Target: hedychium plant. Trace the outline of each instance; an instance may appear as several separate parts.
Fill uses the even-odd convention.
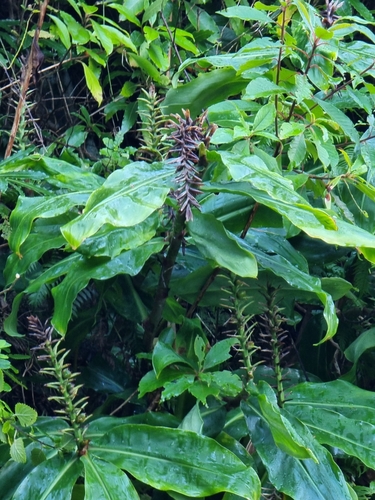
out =
[[[69,162],[68,154],[60,158],[20,153],[0,163],[0,179],[32,179],[35,197],[27,189],[11,209],[9,251],[4,273],[6,287],[19,275],[13,307],[3,326],[8,335],[20,335],[19,311],[29,307],[23,299],[46,285],[51,287],[53,306],[51,325],[37,327],[43,332],[55,330],[68,343],[78,330],[72,315],[75,298],[89,285],[98,287],[98,305],[92,317],[115,310],[120,320],[115,323],[116,341],[135,332],[133,365],[140,350],[143,361],[139,408],[145,412],[135,416],[87,418],[60,346],[48,337],[48,374],[56,377],[52,387],[63,392],[57,401],[64,404],[62,418],[39,418],[25,448],[29,469],[14,469],[9,461],[0,470],[0,483],[6,483],[5,500],[44,498],[116,498],[117,492],[133,499],[157,489],[176,496],[203,497],[223,493],[226,500],[233,494],[249,500],[260,498],[262,485],[296,500],[356,499],[355,486],[339,467],[337,456],[360,461],[364,468],[375,469],[375,417],[373,392],[359,388],[361,359],[373,346],[371,321],[365,329],[348,329],[347,312],[365,309],[352,281],[350,262],[375,262],[373,158],[374,42],[372,14],[355,2],[328,2],[319,9],[305,0],[284,0],[272,5],[229,5],[211,18],[205,8],[192,5],[186,16],[198,39],[200,22],[211,40],[200,42],[206,51],[222,32],[232,51],[201,55],[181,62],[180,72],[191,68],[192,80],[184,85],[177,73],[160,107],[166,117],[174,114],[169,159],[161,151],[157,162],[127,162],[105,178]],[[153,35],[160,48],[169,29],[157,23],[153,29],[144,29],[144,42],[122,37],[129,45],[125,60],[140,73],[146,67],[162,85],[161,73],[152,71],[142,54]],[[300,356],[285,378],[280,360],[285,329],[292,330]],[[111,54],[110,27],[100,29],[95,11],[87,14],[98,42]],[[255,321],[272,353],[272,370],[258,364],[262,347],[251,327]],[[331,339],[336,335],[342,373],[339,379],[329,370]],[[135,25],[162,18],[151,6],[130,16]],[[160,3],[163,17],[178,22],[174,4]],[[175,41],[189,48],[190,33],[175,26]],[[151,112],[153,124],[164,123],[155,94]],[[85,75],[100,102],[100,91],[87,66]],[[39,264],[55,250],[59,259],[47,268]],[[205,118],[217,127],[208,144]],[[118,361],[120,349],[111,344],[110,354]],[[92,323],[81,333],[79,339],[90,337]],[[229,316],[232,328],[229,337],[225,332]],[[344,357],[354,365],[347,373]],[[151,59],[163,63],[156,50]],[[238,371],[236,362],[241,355],[243,363]],[[38,452],[43,461],[30,460]],[[129,12],[116,4],[125,17]]]

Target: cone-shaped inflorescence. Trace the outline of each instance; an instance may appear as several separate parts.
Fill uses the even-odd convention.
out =
[[[183,110],[184,116],[176,115],[172,115],[176,122],[171,122],[170,128],[175,129],[170,136],[173,144],[174,144],[169,153],[172,157],[170,161],[176,166],[176,182],[178,187],[175,193],[179,206],[180,212],[185,215],[186,222],[193,219],[192,207],[201,207],[196,199],[197,194],[201,193],[198,187],[201,183],[201,179],[198,170],[199,156],[198,149],[200,144],[205,141],[206,136],[203,130],[203,123],[205,119],[205,114],[194,120],[191,119],[189,110]]]

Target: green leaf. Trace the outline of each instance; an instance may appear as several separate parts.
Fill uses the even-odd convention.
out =
[[[190,496],[207,496],[223,491],[228,491],[250,500],[256,500],[260,498],[260,482],[254,470],[250,467],[246,467],[240,459],[211,439],[192,432],[160,427],[154,427],[146,425],[127,424],[113,429],[112,431],[90,444],[90,451],[98,457],[126,470],[139,480],[151,486],[164,491],[172,490]]]
[[[205,355],[206,348],[206,344],[202,337],[198,336],[195,338],[194,345],[194,352],[198,360],[198,363],[199,367],[202,367],[203,362]]]
[[[286,408],[309,427],[319,442],[339,448],[349,455],[358,457],[363,463],[372,468],[375,461],[375,420],[374,397],[373,393],[359,388],[341,380],[321,384],[307,383],[300,384],[293,388],[290,394],[291,399],[286,402]]]
[[[161,400],[166,401],[172,398],[177,397],[184,393],[188,389],[190,390],[198,384],[195,381],[195,376],[190,374],[184,374],[183,371],[179,372],[175,371],[175,379],[164,383],[164,389],[162,392]]]
[[[124,251],[132,249],[142,245],[154,237],[159,223],[159,217],[155,214],[153,214],[144,221],[134,226],[126,228],[117,228],[111,224],[106,224],[94,235],[84,240],[79,248],[79,252],[90,257],[94,256],[99,257],[101,256],[114,258]]]
[[[142,222],[157,209],[162,206],[169,191],[169,184],[174,170],[161,164],[148,164],[144,162],[136,162],[112,173],[106,180],[102,187],[93,192],[87,202],[84,213],[70,223],[62,227],[61,231],[73,248],[77,248],[85,239],[94,234],[105,224],[110,224],[117,227],[125,227],[134,226]]]
[[[156,376],[158,379],[163,369],[172,364],[184,364],[190,366],[194,369],[194,365],[192,366],[188,359],[185,358],[176,353],[171,346],[164,343],[160,341],[158,341],[154,349],[152,357],[152,361]]]
[[[235,193],[250,197],[259,203],[265,205],[274,210],[288,219],[297,227],[301,229],[313,238],[318,238],[332,245],[336,245],[348,247],[358,247],[365,252],[365,248],[375,248],[375,237],[370,233],[358,227],[332,216],[324,210],[311,207],[299,194],[290,189],[285,189],[282,185],[277,186],[270,178],[268,188],[266,180],[263,176],[257,178],[253,185],[250,184],[250,174],[249,176],[249,182],[203,185],[201,189],[205,191],[214,192]],[[255,187],[253,187],[261,182],[262,190]],[[263,190],[270,191],[270,196],[266,195]],[[284,180],[280,175],[280,184]],[[295,196],[300,197],[298,202]]]
[[[211,347],[206,356],[204,362],[203,369],[207,370],[222,363],[231,357],[229,352],[232,346],[236,343],[236,339],[230,338],[218,342]]]
[[[292,404],[289,408],[291,412],[309,428],[319,443],[335,447],[340,449],[348,455],[357,457],[360,460],[369,468],[374,468],[375,460],[375,425],[353,418],[348,418],[342,415],[338,412],[312,405],[304,405],[300,407]],[[353,417],[355,413],[355,408],[353,408]]]
[[[22,275],[28,271],[33,263],[38,261],[48,250],[62,247],[66,242],[61,234],[59,222],[65,223],[69,220],[68,216],[49,219],[40,219],[35,222],[33,230],[29,235],[25,242],[21,245],[20,249],[21,259],[15,252],[8,257],[4,272],[7,286],[15,280],[17,274]]]
[[[239,5],[237,6],[229,7],[225,10],[219,11],[218,13],[225,17],[232,18],[237,18],[246,21],[256,21],[268,24],[275,22],[263,12],[257,9],[251,7]]]
[[[338,124],[343,131],[353,142],[357,143],[359,140],[359,134],[355,128],[353,123],[350,118],[334,105],[326,101],[320,100],[322,99],[315,98],[315,100],[320,106],[328,115],[332,120]]]
[[[67,275],[63,281],[56,287],[52,289],[52,294],[54,298],[55,308],[52,323],[56,330],[62,334],[66,333],[67,325],[71,317],[72,305],[77,295],[88,283],[91,279],[104,280],[109,279],[119,274],[127,274],[133,276],[139,273],[145,263],[152,254],[160,252],[164,245],[163,239],[154,239],[137,248],[122,253],[117,257],[109,261],[99,258],[85,259],[81,257],[66,269]]]
[[[84,63],[85,62],[80,61],[83,67],[86,83],[92,95],[97,102],[99,107],[103,100],[103,91],[98,78],[92,69]]]
[[[257,113],[254,119],[253,128],[253,133],[256,133],[258,131],[264,130],[274,123],[276,113],[274,104],[269,104],[262,107]]]
[[[140,2],[136,0],[127,1],[126,5],[121,5],[112,3],[107,6],[116,10],[127,20],[140,27],[141,23],[136,16],[143,10],[143,0]]]
[[[68,193],[60,195],[40,197],[19,197],[17,203],[16,207],[12,212],[10,219],[10,223],[13,229],[9,240],[10,248],[20,256],[20,246],[25,241],[29,234],[32,226],[33,221],[37,218],[49,218],[58,216],[71,210],[73,207],[85,204],[89,194],[88,192],[80,192],[76,193]]]
[[[71,497],[73,487],[82,470],[82,465],[76,456],[73,457],[56,455],[56,456],[43,462],[36,467],[26,476],[17,489],[11,500],[65,500]]]
[[[342,380],[336,380],[336,381],[324,383],[303,383],[296,386],[291,390],[290,395],[291,400],[286,402],[286,408],[290,409],[288,405],[301,407],[306,405],[337,412],[347,417],[368,422],[375,426],[375,416],[374,393],[359,388],[349,383]],[[293,411],[291,407],[290,411]]]
[[[301,134],[294,137],[290,143],[288,151],[288,157],[290,161],[293,165],[300,165],[304,161],[306,154],[306,144],[304,135]]]
[[[186,84],[177,88],[172,88],[167,92],[166,97],[161,106],[164,114],[178,113],[182,114],[182,109],[189,109],[193,118],[202,113],[202,111],[211,105],[223,101],[228,97],[240,93],[246,85],[247,81],[238,76],[235,70],[230,68],[214,70],[206,73],[200,73],[197,78]],[[211,92],[214,87],[215,92]]]
[[[25,463],[27,458],[23,440],[22,438],[16,438],[10,447],[10,455],[12,459],[16,462]]]
[[[68,29],[72,39],[72,43],[84,45],[90,40],[90,32],[86,29],[80,24],[69,14],[64,11],[60,11],[60,15],[65,23]]]
[[[139,67],[149,76],[155,81],[157,82],[161,82],[162,81],[162,77],[158,70],[157,69],[150,61],[145,58],[138,55],[137,54],[129,53],[128,56],[131,61],[133,66]]]
[[[198,211],[194,211],[194,219],[187,224],[190,235],[200,251],[205,258],[217,265],[223,267],[240,276],[245,277],[256,277],[258,271],[256,261],[253,254],[248,250],[244,248],[241,240],[226,230],[221,222],[217,220],[214,216],[207,214],[202,214]]]
[[[246,90],[244,97],[245,100],[253,100],[260,97],[268,97],[271,95],[279,94],[285,91],[283,89],[266,78],[262,77],[258,77],[253,80],[247,85]]]
[[[359,337],[349,345],[349,346],[344,352],[345,357],[353,364],[351,371],[344,375],[344,380],[352,381],[356,379],[357,364],[361,356],[367,351],[375,349],[375,328],[371,328],[361,333]]]
[[[268,478],[278,491],[283,492],[294,499],[302,500],[306,499],[325,500],[332,498],[343,500],[353,500],[342,473],[328,451],[315,440],[313,436],[303,424],[292,415],[288,415],[288,419],[295,432],[306,437],[309,442],[311,450],[318,462],[311,459],[301,460],[285,453],[276,446],[269,425],[260,414],[244,403],[242,403],[246,421],[252,441],[268,473]]]
[[[107,55],[110,55],[113,51],[113,44],[111,39],[106,32],[106,30],[99,24],[92,20],[91,19],[91,23],[94,30],[94,32],[100,41],[102,46],[104,49]]]
[[[57,17],[51,14],[48,14],[51,19],[52,19],[56,26],[57,32],[61,41],[67,50],[69,50],[71,46],[71,40],[69,31],[66,25]]]
[[[295,430],[287,417],[282,414],[278,406],[275,393],[271,387],[264,381],[260,381],[257,386],[259,393],[257,397],[258,403],[263,415],[269,426],[274,440],[278,447],[287,454],[300,459],[312,459],[317,463],[317,459],[311,449],[311,444],[304,434],[299,435]],[[256,398],[249,398],[249,404],[251,407],[251,401]],[[242,408],[246,416],[246,412],[243,405]]]
[[[32,425],[36,422],[37,418],[37,413],[34,409],[27,405],[22,403],[17,403],[15,406],[15,416],[19,421],[21,426],[27,427]]]
[[[85,500],[118,500],[120,494],[128,500],[139,500],[139,495],[125,473],[115,466],[109,463],[99,459],[89,453],[81,457],[85,471]]]

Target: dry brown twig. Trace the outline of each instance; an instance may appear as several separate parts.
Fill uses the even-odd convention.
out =
[[[19,98],[7,147],[4,156],[5,158],[9,157],[12,151],[16,136],[19,127],[23,109],[26,103],[26,96],[30,83],[31,77],[35,78],[36,73],[38,69],[37,65],[40,60],[40,51],[38,43],[40,33],[44,20],[49,2],[49,0],[44,0],[40,8],[38,21],[29,55],[25,64],[23,74],[21,80],[21,89]]]

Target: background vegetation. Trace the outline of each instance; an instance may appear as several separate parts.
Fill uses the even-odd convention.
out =
[[[5,1],[0,7],[0,228],[2,334],[0,341],[0,482],[2,499],[94,500],[188,498],[330,500],[375,498],[374,294],[375,232],[375,139],[373,110],[375,102],[375,20],[372,2],[356,0],[310,1],[301,0],[257,1],[81,0]]]

